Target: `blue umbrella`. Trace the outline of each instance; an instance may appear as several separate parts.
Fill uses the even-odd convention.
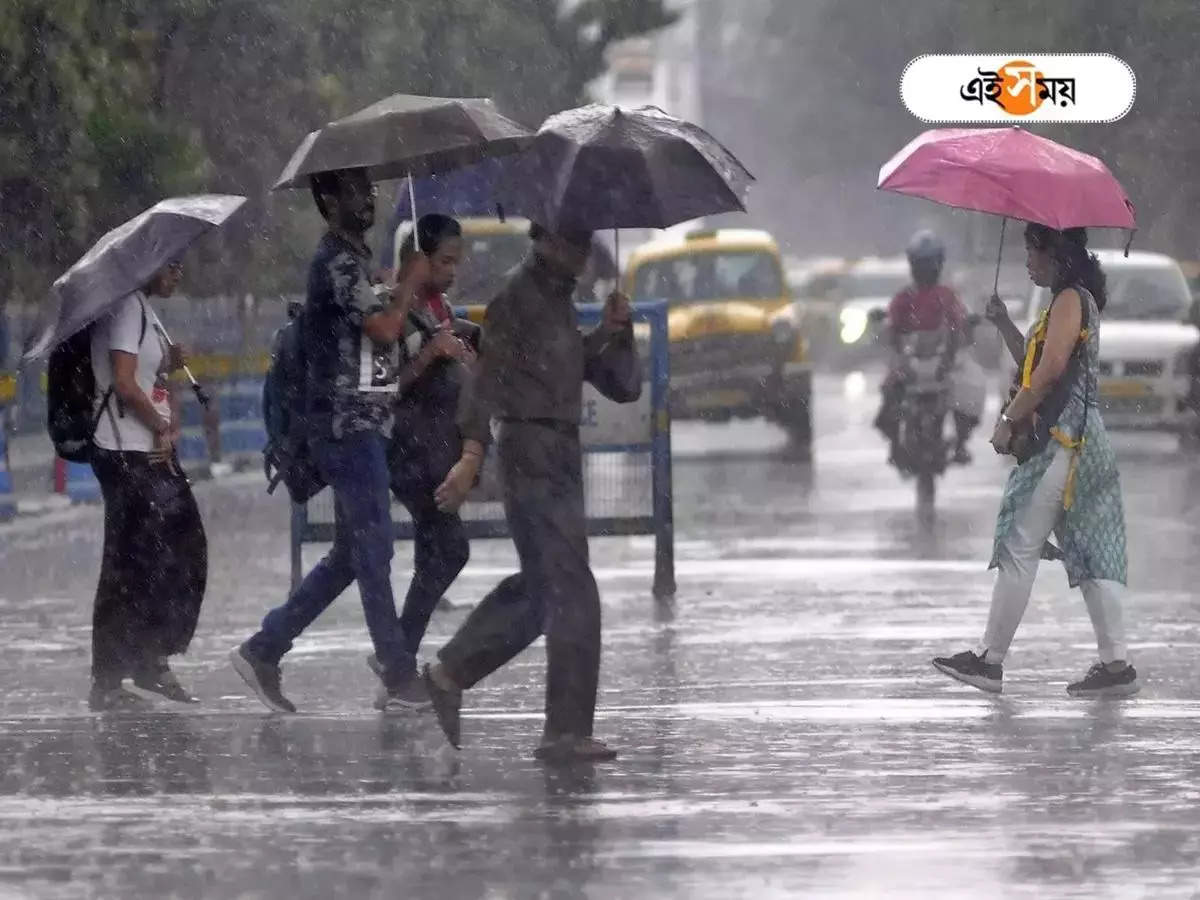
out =
[[[498,217],[503,221],[505,217],[503,197],[506,180],[505,167],[512,156],[503,159],[489,158],[463,168],[430,176],[404,179],[396,205],[387,223],[384,241],[380,254],[381,265],[386,269],[394,258],[396,232],[402,222],[412,220],[414,200],[418,209],[459,217]]]

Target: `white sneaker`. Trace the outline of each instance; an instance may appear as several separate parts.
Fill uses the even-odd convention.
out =
[[[219,479],[228,477],[233,474],[234,470],[233,466],[227,462],[212,462],[209,467],[210,478]]]

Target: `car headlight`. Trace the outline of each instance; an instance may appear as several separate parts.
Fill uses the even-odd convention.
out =
[[[840,313],[840,339],[845,344],[855,344],[866,334],[868,323],[868,316],[865,310],[855,308],[843,308]]]

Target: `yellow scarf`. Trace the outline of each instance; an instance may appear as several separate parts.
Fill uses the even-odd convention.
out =
[[[1056,426],[1050,429],[1050,435],[1066,450],[1073,451],[1066,485],[1064,491],[1063,508],[1069,510],[1073,505],[1077,470],[1082,450],[1085,444],[1085,437],[1082,433],[1076,441]],[[1031,337],[1027,343],[1026,354],[1023,367],[1021,384],[1023,388],[1030,389],[1038,349],[1044,344],[1048,327],[1049,307],[1042,313]],[[1089,329],[1083,328],[1080,333],[1080,340],[1087,341],[1090,334]]]

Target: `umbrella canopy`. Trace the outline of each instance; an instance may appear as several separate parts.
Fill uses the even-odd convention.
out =
[[[991,129],[935,129],[924,132],[888,161],[880,170],[877,188],[929,199],[953,207],[985,212],[1042,224],[1060,230],[1073,227],[1097,227],[1136,229],[1135,209],[1117,180],[1101,160],[1016,127]]]
[[[628,110],[597,104],[557,113],[544,122],[529,148],[504,168],[509,178],[497,196],[507,210],[527,216],[552,231],[593,231],[610,228],[664,228],[682,221],[722,212],[743,211],[745,194],[754,179],[737,158],[703,129],[651,107]]]
[[[247,201],[245,197],[234,195],[197,195],[166,199],[107,233],[78,261],[52,284],[51,303],[45,307],[38,326],[23,357],[23,363],[34,360],[100,318],[120,299],[143,286],[165,265],[178,257],[200,236],[221,225]]]
[[[435,212],[458,217],[498,217],[498,207],[503,205],[503,187],[506,164],[517,157],[511,156],[506,158],[489,158],[453,171],[414,178],[411,193],[407,184],[402,184],[393,217],[396,224],[412,218],[411,201],[415,199],[420,212]]]
[[[528,129],[500,114],[488,98],[442,98],[395,94],[309,134],[294,153],[273,189],[309,187],[310,176],[318,172],[351,168],[366,168],[372,182],[448,171],[491,157],[512,153],[526,147],[532,136]]]

